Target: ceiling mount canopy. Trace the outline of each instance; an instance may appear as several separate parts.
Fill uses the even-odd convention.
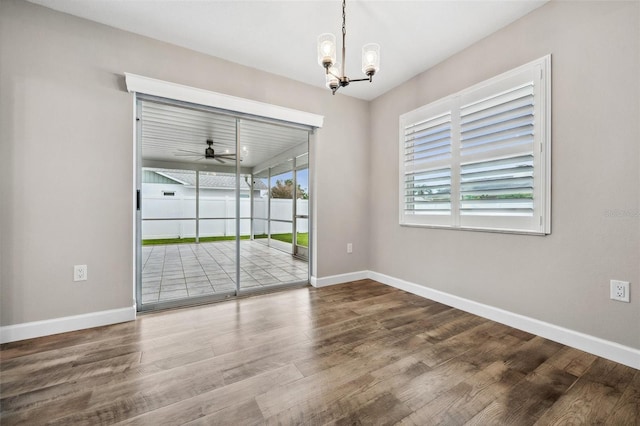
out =
[[[380,46],[376,43],[370,43],[363,46],[362,51],[362,71],[368,78],[354,79],[349,79],[345,73],[345,61],[346,47],[345,43],[346,35],[346,0],[342,0],[342,65],[336,62],[336,39],[334,35],[330,33],[325,33],[318,36],[318,63],[325,69],[326,79],[326,86],[331,89],[333,94],[341,87],[345,87],[352,82],[363,81],[367,81],[372,82],[373,75],[379,70],[380,60]]]

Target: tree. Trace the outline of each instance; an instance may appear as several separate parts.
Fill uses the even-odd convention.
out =
[[[289,199],[293,199],[293,191],[294,187],[292,179],[285,179],[284,181],[278,180],[276,181],[276,185],[271,188],[271,198]],[[298,183],[297,188],[297,199],[308,199],[308,194]]]

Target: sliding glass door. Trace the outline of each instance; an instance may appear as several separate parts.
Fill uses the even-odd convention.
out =
[[[298,183],[308,181],[308,129],[267,122],[182,103],[158,99],[139,97],[137,101],[138,129],[138,191],[139,207],[137,237],[138,250],[136,299],[139,310],[158,309],[210,301],[281,286],[307,283],[309,278],[308,249],[304,242],[308,234],[308,190]]]
[[[240,139],[244,148],[244,140],[255,138],[252,149],[259,150],[280,146],[268,159],[255,167],[252,176],[252,190],[250,195],[251,217],[251,239],[241,240],[240,281],[240,290],[244,292],[266,289],[287,285],[307,283],[309,279],[308,259],[296,257],[294,248],[296,215],[295,162],[297,157],[308,154],[308,132],[302,132],[298,129],[289,129],[280,125],[248,122],[242,121],[240,128]]]

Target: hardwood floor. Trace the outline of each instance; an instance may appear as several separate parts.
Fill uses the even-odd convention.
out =
[[[2,345],[1,353],[1,425],[71,424],[188,425],[310,424],[493,425],[640,424],[640,375],[639,371],[369,280],[318,289],[304,288],[214,304],[141,316],[137,321]]]

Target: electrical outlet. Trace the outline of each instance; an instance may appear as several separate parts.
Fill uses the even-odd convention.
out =
[[[74,268],[74,281],[86,281],[87,279],[87,265],[75,265]]]
[[[353,251],[353,247],[352,243],[347,243],[347,253],[352,253]]]
[[[616,280],[610,280],[610,298],[613,300],[625,302],[630,302],[629,287],[629,282]]]

